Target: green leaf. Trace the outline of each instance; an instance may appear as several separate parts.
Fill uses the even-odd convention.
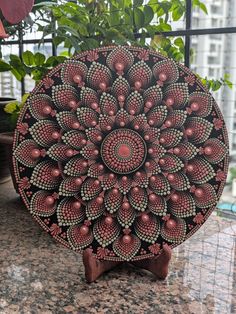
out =
[[[57,36],[53,38],[53,42],[55,46],[57,46],[62,43],[65,39],[63,36]]]
[[[205,4],[201,2],[199,6],[202,11],[206,14],[208,14],[208,12],[207,8]]]
[[[10,114],[12,113],[17,109],[18,105],[18,101],[14,101],[12,102],[11,102],[6,105],[5,104],[4,110],[5,112]]]
[[[23,51],[22,57],[23,61],[27,66],[31,66],[34,65],[34,54],[30,51],[25,51],[24,53]]]
[[[16,56],[18,55],[10,54],[10,61],[16,63],[22,64],[22,62],[20,58],[21,57]]]
[[[172,29],[171,25],[163,22],[161,23],[157,26],[157,31],[171,31]]]
[[[45,66],[48,67],[52,67],[57,65],[58,64],[55,56],[53,56],[49,57],[46,61]]]
[[[143,14],[144,12],[144,23],[145,25],[149,25],[152,20],[153,20],[154,14],[153,9],[149,6],[145,6],[144,9]]]
[[[85,25],[81,24],[78,24],[77,28],[78,28],[79,33],[83,36],[88,36],[89,34],[89,33]]]
[[[2,60],[0,60],[0,72],[3,72],[11,70],[12,67],[10,67],[12,66]]]
[[[220,86],[221,88],[222,83],[218,80],[213,80],[211,85],[212,91],[215,91],[219,90]]]
[[[84,40],[85,44],[87,45],[88,49],[91,49],[99,47],[99,42],[96,40],[92,38],[87,38],[89,39]]]
[[[134,7],[138,7],[142,5],[143,4],[143,0],[133,0],[133,5]]]
[[[11,71],[11,73],[15,76],[18,81],[21,81],[22,80],[24,76],[23,77],[21,73],[18,73],[20,72],[16,69],[12,68]]]
[[[142,28],[144,26],[145,18],[144,14],[139,8],[135,8],[134,11],[134,24],[138,30],[139,29]]]
[[[179,7],[177,7],[173,10],[172,15],[173,21],[177,21],[183,16],[184,12],[183,8],[178,6]]]
[[[22,97],[22,104],[24,104],[28,98],[30,94],[29,93],[25,93]]]
[[[183,46],[184,48],[184,42],[182,38],[180,37],[179,37],[175,39],[174,42],[175,45],[182,48]]]
[[[38,66],[42,66],[44,63],[46,59],[46,57],[41,53],[37,52],[34,56],[34,61],[37,67]]]
[[[26,74],[25,67],[22,62],[20,58],[16,55],[10,54],[10,62],[9,62],[12,68],[11,69],[12,74],[16,77],[17,80],[21,81],[22,79]]]
[[[42,71],[41,71],[38,69],[34,69],[32,72],[32,78],[36,81],[40,81],[38,80],[42,79],[43,75]]]
[[[227,86],[231,89],[233,88],[233,83],[230,81],[226,79],[224,81]]]

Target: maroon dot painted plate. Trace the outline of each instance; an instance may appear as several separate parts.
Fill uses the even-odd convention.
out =
[[[41,81],[30,95],[18,121],[14,144],[14,159],[15,174],[21,195],[25,204],[38,223],[57,240],[77,252],[90,247],[98,259],[113,260],[135,260],[152,257],[159,254],[164,242],[174,247],[190,237],[204,222],[214,209],[223,189],[228,166],[228,143],[225,125],[220,111],[212,96],[202,85],[198,78],[186,67],[153,51],[140,48],[110,46],[82,53],[56,67]]]

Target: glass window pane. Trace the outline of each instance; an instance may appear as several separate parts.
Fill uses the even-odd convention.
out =
[[[16,79],[12,74],[11,72],[0,72],[0,95],[3,97],[12,97],[18,99],[22,98],[21,97],[21,83],[18,81]],[[1,47],[2,51],[3,59],[9,62],[10,54],[14,54],[18,55],[19,50],[17,45],[4,45]]]
[[[231,27],[236,26],[236,0],[204,0],[203,3],[205,4],[208,11],[208,16],[203,11],[198,8],[194,8],[193,10],[192,29],[201,28],[212,28]]]

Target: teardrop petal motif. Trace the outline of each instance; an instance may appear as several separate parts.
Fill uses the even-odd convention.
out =
[[[29,109],[33,117],[38,120],[47,118],[49,117],[53,109],[54,105],[53,105],[51,97],[47,95],[43,94],[37,94],[29,97],[31,98],[27,100],[27,103],[30,103]]]
[[[69,243],[73,250],[80,250],[88,246],[92,243],[93,239],[93,234],[91,229],[88,229],[88,233],[84,234],[84,232],[82,228],[85,225],[79,224],[81,225],[75,225],[70,227],[67,231],[67,235]]]
[[[174,110],[169,112],[166,118],[165,125],[167,127],[177,128],[181,128],[184,124],[186,120],[187,116],[186,112],[182,110]]]
[[[36,166],[31,174],[30,183],[36,186],[41,189],[47,190],[51,190],[55,189],[59,186],[61,179],[60,175],[55,175],[57,176],[52,175],[52,170],[58,168],[57,163],[49,161],[43,161],[36,165]]]
[[[131,86],[136,86],[136,83],[139,82],[142,89],[146,88],[146,87],[150,82],[152,78],[152,72],[148,65],[142,60],[140,61],[135,63],[130,69],[127,74],[128,75],[128,79],[130,83]]]
[[[75,196],[79,193],[81,186],[83,182],[83,181],[81,178],[77,177],[69,177],[64,179],[63,179],[60,184],[59,189],[59,195],[64,196]],[[82,196],[82,193],[81,194]]]
[[[97,201],[97,199],[94,199],[87,203],[86,210],[86,216],[87,216],[89,220],[94,220],[98,218],[99,217],[104,214],[105,210],[105,208],[104,203],[102,197],[101,200]]]
[[[172,173],[178,172],[180,170],[184,167],[184,163],[181,160],[181,159],[174,155],[169,153],[166,153],[159,161],[160,167],[162,171]]]
[[[143,188],[147,188],[148,186],[149,180],[146,172],[144,171],[137,171],[134,175],[133,180],[136,185]]]
[[[159,141],[163,147],[164,146],[166,148],[172,148],[179,144],[182,139],[184,133],[179,130],[172,128],[167,128],[169,129],[165,129],[160,132],[160,136]]]
[[[136,91],[133,91],[128,97],[126,101],[125,108],[128,113],[132,115],[136,115],[140,113],[144,106],[143,98],[142,98],[141,94]]]
[[[104,173],[104,167],[102,163],[99,163],[101,164],[95,162],[90,165],[89,166],[87,173],[88,176],[90,177],[97,178],[103,175]],[[102,182],[101,180],[101,184],[102,186]]]
[[[159,129],[158,128],[150,127],[146,127],[144,133],[144,138],[147,143],[151,143],[157,141],[159,139],[160,133]]]
[[[94,237],[102,247],[105,247],[112,243],[119,235],[120,231],[120,227],[117,223],[115,219],[111,218],[111,221],[108,223],[107,224],[106,219],[104,216],[103,218],[98,220],[94,225],[93,229]]]
[[[62,68],[61,69],[61,78],[63,83],[65,84],[78,85],[80,86],[85,79],[87,72],[87,66],[83,63],[77,60],[66,60],[63,64]]]
[[[81,131],[72,130],[72,131],[65,132],[62,137],[62,140],[65,144],[70,146],[75,149],[79,150],[85,146],[87,141],[86,135]]]
[[[88,87],[83,87],[80,94],[82,105],[83,103],[86,107],[90,108],[94,105],[92,104],[97,104],[99,103],[99,99],[98,95],[96,91]]]
[[[104,92],[101,96],[100,99],[100,107],[102,114],[107,114],[105,115],[113,116],[117,113],[118,109],[118,106],[117,101],[115,97],[109,94]]]
[[[152,69],[154,76],[155,77],[157,81],[161,81],[166,84],[172,84],[176,82],[179,78],[179,73],[178,68],[175,62],[174,61],[167,59],[169,60],[163,60],[158,62],[154,65]]]
[[[55,143],[57,142],[58,138],[60,135],[60,131],[59,127],[55,122],[48,120],[41,120],[37,122],[31,127],[30,127],[29,131],[32,137],[35,141],[38,144],[43,147],[49,147]],[[56,138],[54,135],[55,133],[57,136]]]
[[[150,214],[142,214],[141,216],[137,217],[134,224],[134,228],[135,232],[139,238],[146,242],[150,243],[154,243],[157,239],[159,235],[160,231],[160,223],[158,219],[154,215]],[[145,221],[141,218],[145,215],[145,217],[147,217]]]
[[[213,124],[208,121],[203,119],[199,117],[190,117],[192,118],[188,118],[185,124],[185,131],[188,135],[188,139],[191,143],[195,144],[199,144],[205,142],[209,137],[213,128]]]
[[[85,218],[85,209],[81,202],[75,198],[67,197],[66,197],[58,204],[57,211],[57,215],[58,221],[60,226],[65,226],[76,225],[82,222]]]
[[[86,77],[88,85],[92,88],[96,90],[103,90],[102,83],[103,85],[105,90],[110,84],[112,79],[112,75],[109,69],[109,68],[104,65],[97,62],[93,62],[89,69],[87,73],[87,77]]]
[[[129,94],[130,92],[130,86],[127,80],[123,77],[119,76],[113,83],[112,85],[111,92],[116,99],[121,103],[123,103]]]
[[[126,176],[122,176],[119,180],[118,183],[118,187],[121,193],[126,194],[128,193],[132,186],[132,180],[131,178]]]
[[[87,159],[84,158],[80,156],[76,156],[72,158],[65,164],[64,169],[64,174],[71,176],[79,177],[86,174],[89,168]]]
[[[190,183],[187,176],[182,172],[175,172],[177,173],[172,173],[167,176],[167,178],[171,187],[176,190],[179,191],[185,191],[189,189],[190,187]]]
[[[152,143],[149,148],[148,151],[148,152],[150,156],[150,158],[155,158],[155,160],[159,161],[159,157],[160,158],[165,155],[166,151],[166,149],[161,145],[157,145],[159,144]]]
[[[59,112],[56,116],[57,121],[59,125],[62,129],[66,131],[70,131],[72,129],[80,129],[81,127],[77,118],[76,114],[71,112],[67,112],[63,111],[64,112]]]
[[[39,160],[40,160],[41,156],[40,152],[40,148],[34,140],[27,139],[29,140],[25,140],[19,144],[17,148],[14,150],[13,154],[16,159],[22,164],[28,167],[32,167],[31,168],[35,167]]]
[[[117,176],[115,174],[111,173],[107,173],[105,174],[104,174],[100,180],[101,180],[101,185],[103,189],[104,190],[108,190],[114,187],[117,183]]]
[[[97,125],[98,123],[98,114],[93,110],[89,108],[83,107],[77,109],[77,115],[79,123],[80,123],[86,128],[93,127]]]
[[[155,193],[162,196],[168,195],[170,192],[170,185],[167,179],[162,174],[158,174],[150,177],[149,185],[151,190]]]
[[[216,192],[212,185],[211,185],[208,183],[197,186],[193,197],[196,204],[199,208],[207,208],[213,206],[215,206],[217,202],[217,197]]]
[[[92,178],[87,178],[83,183],[81,189],[81,193],[82,199],[86,201],[87,200],[91,200],[98,196],[102,191],[102,188],[100,183],[99,180]]]
[[[122,127],[126,126],[129,122],[129,115],[126,110],[125,111],[122,107],[118,112],[116,116],[115,121],[118,126]]]
[[[203,146],[204,150],[204,156],[206,160],[213,164],[217,164],[223,160],[228,152],[228,149],[226,145],[218,139],[216,138],[211,138],[206,141]]]
[[[134,236],[135,235],[130,235],[130,241],[124,241],[124,236],[120,236],[119,238],[115,240],[112,247],[115,253],[123,260],[130,261],[138,252],[141,246],[141,242],[138,237]]]
[[[173,153],[180,158],[184,160],[190,160],[195,157],[198,153],[198,148],[196,147],[191,143],[189,142],[185,142],[187,143],[179,143],[179,145],[174,148]]]
[[[57,85],[52,87],[52,97],[53,101],[58,109],[65,110],[70,110],[73,108],[79,107],[78,106],[79,100],[79,96],[75,88],[69,85],[64,85]]]
[[[113,120],[109,117],[105,115],[100,115],[99,118],[99,128],[100,128],[102,132],[107,132],[111,131],[113,124]]]
[[[145,90],[143,94],[144,101],[147,107],[147,108],[152,107],[158,105],[160,105],[162,101],[163,95],[162,90],[159,86],[155,85],[157,86],[152,86]]]
[[[188,87],[186,83],[175,83],[170,85],[165,89],[164,94],[164,99],[167,105],[168,105],[168,99],[171,99],[173,103],[171,106],[175,109],[180,109],[184,107],[187,103],[189,100],[189,94]]]
[[[106,62],[109,68],[114,71],[119,75],[121,75],[127,71],[132,65],[134,63],[134,59],[133,55],[129,52],[129,50],[124,47],[120,47],[120,46],[111,51],[106,60]]]
[[[172,194],[168,202],[168,206],[171,213],[175,216],[181,218],[189,217],[195,215],[196,213],[196,208],[195,203],[193,198],[190,194],[186,192],[181,192],[177,191]]]
[[[148,122],[151,127],[160,127],[162,125],[165,120],[167,116],[168,111],[167,110],[165,106],[159,105],[150,110],[147,114],[147,116]]]
[[[212,95],[201,92],[194,92],[190,94],[189,101],[190,107],[192,110],[192,114],[196,116],[203,117],[203,118],[209,115],[211,112],[213,104],[213,100]]]
[[[187,174],[190,181],[195,184],[201,184],[206,183],[212,179],[215,175],[215,172],[213,168],[209,162],[200,157],[196,157],[189,161],[189,162],[187,166]]]
[[[85,132],[87,136],[87,137],[91,142],[95,144],[99,144],[101,143],[104,136],[102,132],[99,130],[95,128],[88,128],[90,129],[86,129]]]
[[[136,116],[134,116],[136,117],[132,120],[131,125],[133,129],[139,132],[141,132],[145,130],[148,125],[147,123],[147,119],[145,115],[144,114],[140,114]]]
[[[154,215],[161,216],[165,216],[167,213],[167,204],[165,198],[154,193],[150,193],[152,194],[149,194],[148,208]]]
[[[121,193],[118,189],[114,188],[114,189],[107,191],[105,194],[104,200],[105,204],[106,210],[112,214],[113,213],[117,212],[117,210],[121,207],[122,203],[123,197]]]
[[[182,242],[185,240],[187,228],[186,224],[184,220],[185,219],[175,217],[174,219],[172,216],[171,220],[171,224],[170,224],[169,220],[163,223],[161,229],[161,236],[167,241],[171,243],[177,244]]]
[[[131,206],[135,209],[139,211],[145,211],[147,207],[148,199],[146,189],[144,189],[139,187],[135,187],[131,189],[128,194],[128,199]]]
[[[122,227],[127,228],[128,228],[132,225],[134,221],[136,216],[135,211],[129,204],[128,202],[124,202],[122,206],[119,209],[117,215],[118,222],[120,223]]]
[[[153,175],[161,173],[161,169],[159,165],[156,161],[149,159],[145,164],[145,171],[149,174],[153,174]]]
[[[80,152],[81,155],[85,158],[89,160],[96,160],[99,154],[99,150],[98,147],[93,144],[88,144],[82,148]]]
[[[39,191],[38,191],[33,195],[31,199],[29,208],[31,213],[34,215],[44,217],[49,217],[55,213],[57,206],[57,202],[51,197],[51,193],[41,190]],[[50,199],[50,200],[52,202],[46,201]]]
[[[63,144],[59,143],[55,143],[57,144],[52,145],[48,151],[47,150],[47,154],[52,160],[59,161],[65,161],[74,155],[74,151],[70,148],[70,146]]]

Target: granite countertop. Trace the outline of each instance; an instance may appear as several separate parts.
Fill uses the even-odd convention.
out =
[[[221,314],[236,313],[236,252],[235,248],[236,236],[236,221],[221,217],[213,214],[201,229],[191,238],[174,250],[168,277],[165,281],[156,280],[152,274],[125,264],[107,273],[96,282],[89,285],[85,282],[81,256],[55,242],[51,237],[42,230],[27,211],[14,191],[11,182],[0,185],[0,276],[1,280],[0,291],[0,314],[27,313],[54,314],[67,313],[140,313],[165,313],[217,313]]]

